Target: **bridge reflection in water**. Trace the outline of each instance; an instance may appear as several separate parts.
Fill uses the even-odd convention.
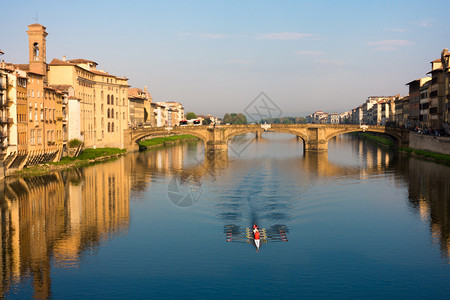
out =
[[[301,211],[309,210],[317,204],[305,200],[299,209],[297,199],[312,186],[341,178],[363,180],[373,175],[395,174],[396,184],[408,188],[409,204],[414,212],[430,226],[433,241],[439,244],[444,258],[450,257],[450,204],[450,187],[448,167],[413,159],[404,159],[376,147],[368,147],[366,142],[350,138],[342,139],[338,138],[330,143],[331,148],[341,143],[352,143],[352,150],[364,158],[364,162],[344,162],[333,156],[333,151],[321,153],[307,152],[303,156],[281,159],[275,163],[283,170],[283,165],[296,166],[290,174],[274,174],[281,180],[288,178],[296,188],[295,195],[277,190],[277,179],[266,185],[267,174],[259,173],[260,181],[251,186],[245,180],[246,174],[262,171],[252,168],[252,157],[233,157],[204,154],[204,147],[187,144],[133,154],[114,161],[85,168],[31,178],[10,178],[0,183],[1,243],[0,255],[1,283],[0,292],[3,296],[15,285],[31,277],[35,298],[48,298],[51,294],[51,267],[70,269],[78,267],[82,256],[95,250],[106,240],[128,231],[130,217],[129,199],[139,199],[140,193],[150,190],[152,184],[160,183],[163,177],[179,177],[183,182],[200,185],[230,176],[229,168],[235,169],[242,174],[229,193],[219,194],[216,198],[200,200],[211,202],[215,219],[222,222],[226,238],[257,222],[273,233],[280,233],[275,242],[289,238],[289,224],[295,221]],[[263,137],[254,147],[261,147],[270,142]]]

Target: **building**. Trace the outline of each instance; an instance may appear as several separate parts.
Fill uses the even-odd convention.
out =
[[[351,119],[351,123],[354,124],[362,124],[363,116],[362,105],[356,108],[352,109]]]
[[[161,121],[162,126],[178,126],[180,123],[180,121],[185,119],[184,107],[181,103],[173,101],[168,101],[166,102],[157,102],[157,103],[160,107],[161,112],[162,122]]]
[[[441,59],[437,59],[431,62],[431,71],[426,74],[431,74],[431,81],[429,91],[430,104],[429,105],[429,128],[433,131],[442,129],[444,124],[444,100],[445,96],[444,83],[444,74]]]
[[[444,87],[444,92],[445,96],[444,98],[443,121],[443,128],[447,134],[450,134],[450,78],[450,54],[447,49],[443,49],[441,53],[441,62],[443,70],[444,80],[443,79]]]
[[[328,117],[328,113],[326,113],[322,111],[316,111],[316,112],[307,116],[306,119],[307,123],[318,124],[322,124],[327,123]]]
[[[145,125],[148,126],[152,126],[151,117],[153,114],[151,103],[152,100],[149,92],[148,91],[147,87],[144,87],[144,90],[137,88],[129,88],[128,94],[129,106],[129,126],[133,128],[141,127]]]
[[[426,77],[418,79],[412,81],[406,84],[409,86],[409,125],[414,128],[420,126],[419,116],[420,114],[420,88],[427,82],[432,78],[429,77]]]
[[[330,124],[334,124],[332,125],[339,124],[340,120],[340,117],[338,113],[331,113],[328,115],[328,119],[327,123]]]
[[[429,94],[430,85],[430,81],[426,81],[419,89],[420,96],[419,105],[419,127],[422,128],[430,128],[430,125],[429,120],[430,122],[429,113],[429,105],[430,101]]]
[[[80,126],[81,130],[80,135],[81,139],[87,148],[106,147],[116,147],[123,148],[123,130],[128,129],[129,118],[128,93],[128,89],[127,78],[114,76],[102,70],[97,70],[97,63],[89,60],[82,59],[66,60],[64,57],[63,60],[53,59],[49,65],[48,80],[53,85],[70,85],[74,90],[74,97],[79,99],[80,107]]]

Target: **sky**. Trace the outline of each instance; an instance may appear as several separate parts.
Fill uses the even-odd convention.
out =
[[[47,61],[65,56],[69,59],[83,58],[97,62],[98,68],[114,75],[128,77],[129,86],[143,88],[147,86],[154,101],[177,101],[183,103],[185,110],[222,117],[226,112],[243,113],[263,92],[282,116],[304,116],[319,110],[331,113],[347,111],[362,104],[370,96],[407,95],[407,82],[426,76],[430,69],[432,60],[439,58],[442,50],[450,47],[450,1],[444,0],[310,1],[221,0],[161,1],[83,1],[12,1],[0,0],[2,15],[0,19],[0,48],[5,54],[0,57],[4,62],[28,63],[28,46],[27,25],[39,23],[47,27]]]

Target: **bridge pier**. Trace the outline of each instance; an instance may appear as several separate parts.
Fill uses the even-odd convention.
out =
[[[228,148],[228,144],[226,139],[225,136],[225,130],[221,129],[209,128],[208,127],[207,132],[206,152],[226,152]]]
[[[304,151],[327,151],[328,149],[328,143],[325,137],[326,131],[323,127],[312,127],[307,129],[307,138],[304,142]]]
[[[304,150],[307,151],[313,151],[317,152],[326,151],[328,150],[328,144],[327,142],[319,141],[310,141],[308,142],[304,142]]]

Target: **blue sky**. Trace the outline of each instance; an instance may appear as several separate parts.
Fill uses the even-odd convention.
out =
[[[202,114],[210,113],[221,117],[226,112],[241,112],[263,91],[275,102],[285,115],[302,116],[320,110],[331,112],[342,112],[362,104],[368,96],[381,95],[407,94],[406,82],[425,76],[430,69],[430,62],[439,57],[443,48],[450,48],[450,0],[364,1],[180,1],[22,1],[2,1],[2,17],[0,21],[0,49],[6,53],[0,59],[15,63],[28,62],[27,25],[37,22],[47,27],[47,61],[65,56],[69,59],[82,58],[96,61],[101,69],[118,76],[126,76],[133,87],[148,87],[155,101],[178,101],[183,103],[186,110]]]

